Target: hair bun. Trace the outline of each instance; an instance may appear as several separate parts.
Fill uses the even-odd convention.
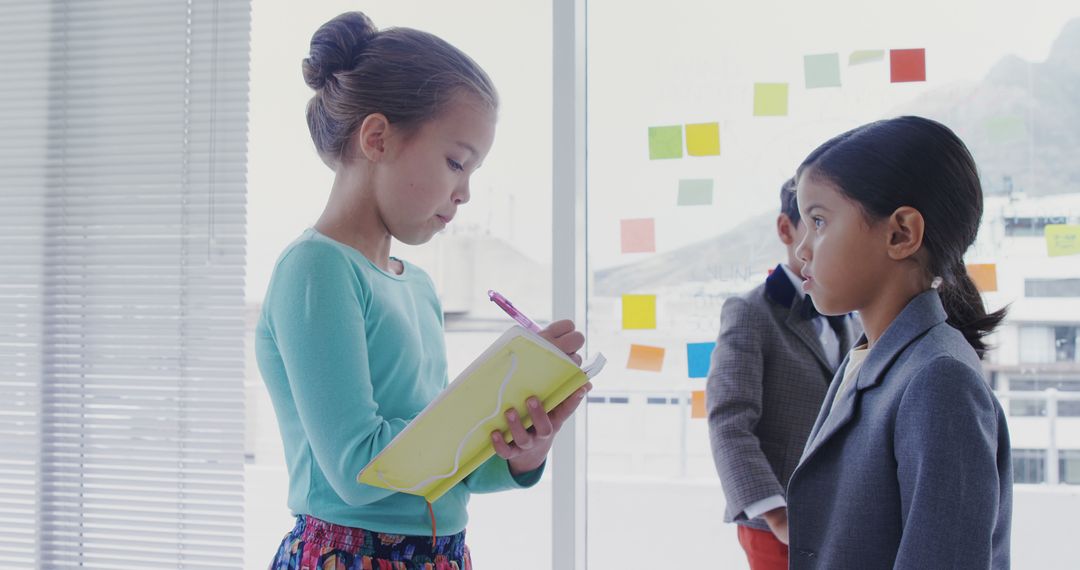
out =
[[[378,32],[371,20],[362,12],[355,11],[344,13],[327,22],[318,29],[311,40],[309,56],[303,60],[302,68],[305,81],[310,88],[318,90],[324,87],[327,81],[334,73],[354,68],[365,47]]]

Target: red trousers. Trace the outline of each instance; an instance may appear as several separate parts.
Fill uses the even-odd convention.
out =
[[[737,525],[739,542],[746,553],[751,570],[788,570],[788,546],[779,541],[772,532],[753,528],[743,525]]]

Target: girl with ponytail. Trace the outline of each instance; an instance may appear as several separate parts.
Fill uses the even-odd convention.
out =
[[[980,359],[988,349],[985,339],[1005,317],[1005,310],[988,312],[962,258],[976,237],[982,213],[982,192],[974,160],[962,141],[947,127],[930,119],[909,116],[871,123],[839,135],[814,150],[797,170],[799,212],[810,229],[795,253],[805,263],[803,287],[822,314],[837,315],[859,310],[866,333],[838,370],[788,488],[790,568],[1008,568],[1011,515],[1011,465],[1009,437],[1003,410],[982,376]]]

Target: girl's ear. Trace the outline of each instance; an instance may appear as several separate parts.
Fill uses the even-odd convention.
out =
[[[894,211],[886,221],[886,229],[887,241],[886,248],[890,258],[897,261],[909,258],[917,253],[921,248],[924,235],[924,219],[922,215],[917,209],[907,206],[903,206]]]
[[[351,142],[355,148],[354,152],[372,162],[378,162],[386,153],[386,145],[390,129],[390,122],[382,113],[372,113],[366,116],[355,133]]]

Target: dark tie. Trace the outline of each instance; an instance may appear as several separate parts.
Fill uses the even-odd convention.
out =
[[[806,320],[811,320],[820,315],[810,297],[803,297],[802,304],[800,309],[802,318]]]
[[[813,320],[815,317],[822,316],[816,309],[810,297],[804,297],[800,310],[801,317],[806,320]],[[839,335],[842,328],[845,315],[838,316],[828,316],[826,317],[833,330]]]

